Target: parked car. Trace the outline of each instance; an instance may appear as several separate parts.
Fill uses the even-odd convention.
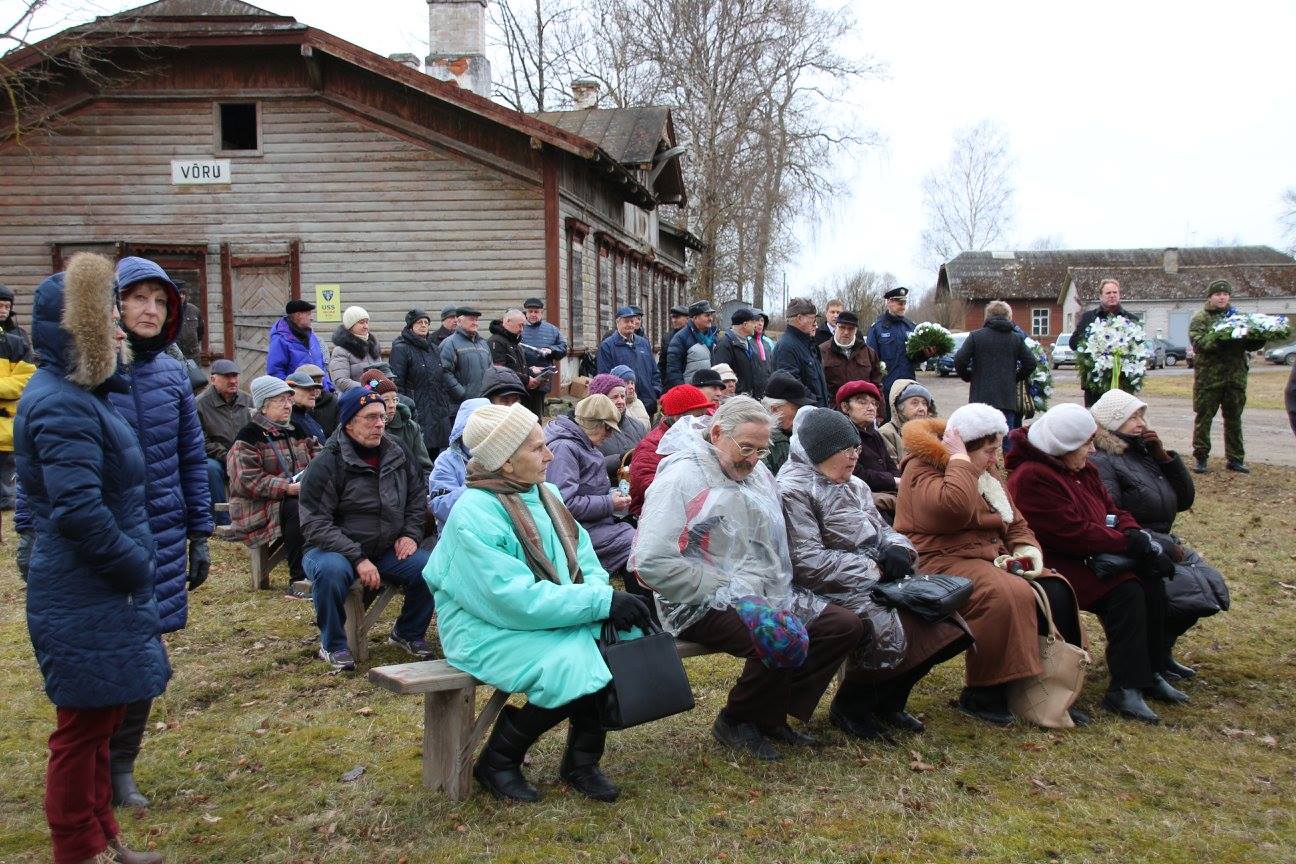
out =
[[[1296,366],[1296,341],[1292,341],[1266,350],[1264,356],[1269,362],[1281,365],[1289,365]]]
[[[1050,362],[1054,371],[1064,365],[1076,365],[1076,355],[1069,345],[1071,333],[1067,332],[1059,335],[1053,344],[1050,354]]]
[[[1187,362],[1189,347],[1172,345],[1167,342],[1165,345],[1165,358],[1164,365],[1170,367],[1174,366],[1181,362]]]
[[[952,334],[954,341],[954,350],[935,359],[935,370],[940,377],[948,377],[955,374],[954,363],[954,357],[957,352],[963,345],[969,333],[967,332],[957,332]]]
[[[1168,343],[1163,339],[1156,337],[1146,340],[1146,352],[1149,370],[1153,370],[1164,368],[1167,364],[1166,347]]]

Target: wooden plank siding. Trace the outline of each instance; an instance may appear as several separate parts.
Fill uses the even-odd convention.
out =
[[[32,289],[50,271],[51,243],[121,242],[207,245],[207,313],[213,353],[223,351],[219,244],[229,242],[233,255],[288,253],[290,241],[300,240],[300,278],[303,296],[313,297],[315,283],[340,283],[344,305],[364,305],[384,346],[399,333],[406,310],[416,305],[434,312],[450,302],[473,302],[491,316],[543,289],[545,278],[545,225],[541,187],[429,145],[422,146],[376,129],[347,111],[311,97],[261,99],[262,156],[218,156],[232,161],[232,183],[227,186],[172,186],[170,159],[216,159],[212,99],[108,100],[95,103],[59,125],[53,135],[0,149],[0,213],[0,280],[15,288],[20,318],[28,319]],[[317,328],[325,343],[333,324]]]

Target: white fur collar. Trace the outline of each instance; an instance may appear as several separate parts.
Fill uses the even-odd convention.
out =
[[[987,470],[981,474],[978,480],[978,490],[988,503],[1002,518],[1005,524],[1011,524],[1013,520],[1011,503],[1001,483]]]

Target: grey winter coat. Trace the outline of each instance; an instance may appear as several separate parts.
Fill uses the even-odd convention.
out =
[[[1011,321],[1005,317],[995,316],[987,319],[983,327],[969,334],[954,358],[955,371],[962,380],[970,382],[969,401],[985,403],[1005,412],[1018,412],[1017,382],[1024,380],[1031,374],[1036,364],[1035,359]]]
[[[386,433],[381,441],[379,465],[377,471],[361,459],[344,428],[339,428],[308,467],[301,481],[299,508],[300,525],[306,547],[342,554],[354,565],[366,558],[373,560],[392,549],[397,539],[407,537],[418,543],[423,540],[426,508],[426,490],[420,469],[401,442]]]
[[[363,341],[339,324],[332,337],[333,347],[329,359],[328,374],[336,389],[340,393],[361,385],[360,380],[366,366],[381,361],[380,343],[372,333]]]
[[[446,374],[447,384],[456,403],[468,398],[475,398],[481,394],[482,375],[493,364],[490,344],[479,334],[468,335],[460,326],[453,334],[442,341],[439,349],[441,364]]]

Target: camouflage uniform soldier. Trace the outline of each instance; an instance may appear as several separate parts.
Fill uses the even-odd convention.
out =
[[[1244,463],[1242,415],[1245,404],[1249,365],[1246,352],[1263,347],[1263,340],[1220,341],[1211,347],[1203,347],[1201,340],[1222,317],[1236,311],[1230,306],[1231,288],[1229,281],[1213,280],[1207,288],[1208,298],[1204,309],[1194,316],[1189,327],[1189,337],[1196,353],[1193,399],[1195,418],[1193,433],[1193,452],[1196,459],[1195,472],[1201,474],[1208,471],[1207,458],[1211,449],[1210,431],[1215,413],[1222,408],[1225,439],[1226,468],[1231,471],[1249,473]]]

